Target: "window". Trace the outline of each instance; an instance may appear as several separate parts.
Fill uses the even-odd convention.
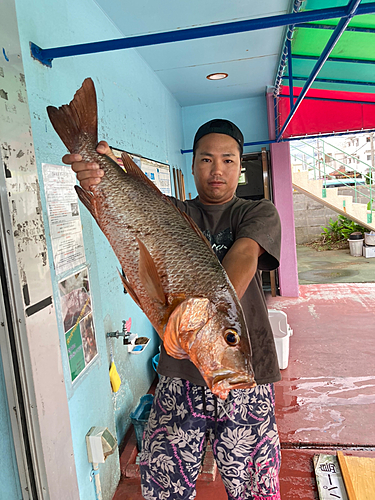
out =
[[[366,138],[366,142],[370,142],[370,136],[367,136]]]
[[[367,161],[371,161],[371,154],[369,155],[367,155]]]

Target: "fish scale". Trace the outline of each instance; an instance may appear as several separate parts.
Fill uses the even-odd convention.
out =
[[[58,108],[48,107],[47,111],[53,126],[70,152],[80,154],[85,162],[97,162],[105,173],[100,183],[87,192],[76,186],[78,196],[91,213],[111,245],[126,275],[125,287],[144,312],[162,339],[167,353],[178,359],[189,359],[197,366],[210,389],[220,397],[225,399],[232,388],[246,388],[255,386],[249,337],[242,309],[234,289],[224,269],[213,252],[208,242],[191,219],[181,213],[168,198],[160,192],[127,155],[123,156],[124,170],[112,158],[96,153],[97,135],[97,109],[95,89],[91,79],[86,79],[70,104]]]
[[[165,211],[160,211],[160,198],[156,197],[147,186],[140,186],[147,189],[138,189],[140,200],[144,194],[146,199],[145,208],[141,211],[128,208],[124,214],[120,212],[120,206],[108,207],[108,213],[113,215],[104,219],[102,223],[105,227],[112,246],[115,250],[116,255],[121,256],[123,261],[137,262],[139,250],[135,240],[135,235],[139,236],[146,246],[154,260],[158,269],[166,269],[159,273],[166,293],[184,293],[188,295],[204,296],[208,293],[215,294],[220,293],[220,283],[225,277],[222,266],[214,259],[203,241],[199,240],[192,229],[169,202],[165,204]],[[134,189],[131,183],[122,183],[122,188],[118,190],[121,194],[121,203],[129,208],[134,201]],[[105,174],[98,194],[108,200],[119,198],[117,192],[112,190],[111,179],[107,182]],[[137,259],[127,256],[130,241],[133,241],[132,249]],[[136,265],[133,281],[138,281],[137,289],[143,288],[138,278]],[[104,171],[108,170],[106,163],[99,159],[100,165]],[[141,228],[150,226],[154,229],[145,231]],[[165,225],[165,217],[168,217],[169,224]],[[94,194],[100,188],[94,187]],[[117,233],[121,226],[121,236]],[[137,229],[123,229],[130,227]],[[124,267],[129,267],[124,263]]]

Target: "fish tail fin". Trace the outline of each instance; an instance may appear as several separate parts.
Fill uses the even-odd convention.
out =
[[[73,99],[68,105],[64,105],[59,108],[48,106],[47,111],[50,120],[55,130],[67,148],[71,153],[79,153],[82,146],[89,138],[95,150],[97,143],[97,105],[96,94],[94,84],[91,78],[86,78],[81,87],[75,94]]]

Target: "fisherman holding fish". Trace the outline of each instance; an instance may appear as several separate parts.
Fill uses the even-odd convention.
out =
[[[194,139],[192,170],[198,194],[196,199],[183,201],[171,198],[175,206],[188,216],[189,231],[197,225],[215,252],[235,290],[233,301],[240,300],[250,337],[251,349],[246,347],[246,335],[240,335],[234,321],[235,306],[220,297],[221,287],[212,287],[209,281],[221,275],[214,265],[208,264],[204,280],[215,290],[216,300],[199,297],[182,300],[178,294],[169,299],[171,312],[167,324],[158,332],[163,340],[158,368],[159,378],[153,406],[145,432],[140,460],[143,496],[146,500],[157,499],[186,500],[195,498],[195,486],[206,444],[209,441],[230,500],[280,500],[279,482],[280,448],[275,416],[273,383],[281,379],[265,298],[263,293],[260,270],[274,270],[279,265],[280,243],[280,220],[274,205],[268,200],[253,201],[236,198],[235,194],[241,170],[244,138],[237,126],[228,120],[214,119],[199,127]],[[89,209],[105,233],[91,196],[109,175],[100,162],[103,155],[117,161],[105,140],[98,143],[93,160],[71,147],[64,140],[72,154],[63,156],[63,162],[71,165],[83,189],[80,198]],[[158,291],[155,265],[152,261],[151,241],[141,242],[136,236],[134,245],[139,257],[139,274],[144,267],[143,286],[157,301]],[[123,283],[143,310],[148,307],[133,284],[131,277]],[[221,325],[216,318],[222,310],[233,320],[225,326],[223,335],[216,335]],[[129,162],[124,168],[131,175],[133,167]],[[178,339],[173,336],[176,329],[181,333]],[[254,373],[247,361],[251,357]],[[194,351],[199,331],[200,342]],[[206,323],[203,327],[201,310]],[[203,335],[207,323],[211,325]]]

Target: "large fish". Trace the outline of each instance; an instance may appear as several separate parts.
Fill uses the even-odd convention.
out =
[[[176,359],[190,359],[199,370],[210,389],[220,398],[225,399],[232,388],[252,388],[255,384],[251,360],[251,348],[242,308],[225,271],[205,238],[192,220],[180,211],[175,206],[144,174],[126,154],[122,156],[125,171],[113,159],[96,153],[97,139],[97,104],[94,84],[91,79],[86,79],[70,104],[57,108],[49,106],[47,112],[54,128],[70,152],[81,155],[84,161],[97,162],[105,173],[100,183],[88,192],[77,186],[76,190],[81,201],[88,209],[109,241],[126,275],[122,280],[125,287],[133,299],[144,312],[163,341],[167,353]]]

